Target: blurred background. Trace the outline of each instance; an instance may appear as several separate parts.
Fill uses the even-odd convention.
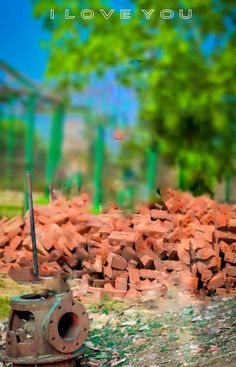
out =
[[[0,71],[0,215],[8,215],[26,209],[25,171],[32,171],[36,203],[47,203],[50,187],[68,196],[76,194],[83,190],[92,195],[93,209],[96,213],[108,203],[115,202],[124,208],[131,208],[137,200],[155,201],[156,190],[168,186],[190,191],[195,195],[207,194],[221,201],[232,202],[236,200],[235,179],[236,157],[236,73],[235,47],[236,43],[236,9],[232,0],[178,0],[159,2],[148,0],[126,1],[98,0],[92,1],[44,0],[10,0],[1,4]],[[130,19],[120,19],[120,9],[129,9]],[[92,15],[91,19],[83,19],[80,12],[84,9],[92,9],[84,15]],[[156,9],[147,20],[142,10]],[[162,19],[160,12],[164,9],[171,9],[164,14],[171,19]],[[65,19],[65,9],[71,15],[75,19]],[[50,9],[54,9],[54,19],[50,19]],[[110,16],[106,20],[100,9]],[[190,19],[181,19],[181,14]],[[192,17],[187,16],[192,9]]]

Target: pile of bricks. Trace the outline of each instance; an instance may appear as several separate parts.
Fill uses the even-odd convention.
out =
[[[82,283],[87,290],[99,298],[106,292],[110,297],[132,298],[153,289],[164,295],[169,284],[175,284],[184,289],[203,294],[216,293],[221,296],[230,293],[236,293],[236,207],[232,205],[220,204],[205,196],[195,198],[188,194],[169,189],[163,191],[162,195],[165,206],[157,206],[152,210],[145,204],[139,205],[135,213],[126,215],[114,206],[99,215],[89,213],[90,202],[88,195],[84,194],[71,200],[58,199],[47,206],[35,206],[35,217],[39,264],[41,276],[49,276],[59,272],[65,272],[82,279]],[[2,218],[0,222],[0,272],[8,273],[19,280],[30,280],[32,276],[32,247],[30,233],[29,217],[27,213],[25,218],[16,217],[12,219]]]

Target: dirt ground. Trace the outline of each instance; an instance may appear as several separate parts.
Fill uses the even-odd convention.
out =
[[[126,305],[117,301],[106,299],[98,303],[91,303],[86,305],[90,318],[91,330],[86,343],[84,356],[78,364],[84,367],[163,367],[236,367],[236,298],[210,299],[203,301],[197,300],[188,294],[172,289],[166,297],[134,306]],[[30,286],[17,285],[14,281],[4,278],[0,278],[1,300],[6,300],[13,295],[33,291]],[[8,307],[4,302],[4,310],[1,302],[1,317],[7,319]]]

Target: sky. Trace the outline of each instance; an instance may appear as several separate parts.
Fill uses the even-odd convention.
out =
[[[41,81],[46,67],[47,57],[47,52],[40,47],[40,43],[43,38],[48,36],[44,30],[43,32],[40,20],[33,19],[32,12],[32,6],[29,0],[8,0],[1,2],[1,12],[4,16],[0,16],[0,58],[7,62],[19,71],[37,81]]]

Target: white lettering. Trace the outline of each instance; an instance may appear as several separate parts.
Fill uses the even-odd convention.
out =
[[[192,17],[192,9],[188,9],[188,14],[186,15],[184,15],[184,11],[185,10],[181,9],[179,11],[179,17],[182,19],[191,19]]]
[[[163,9],[160,13],[161,18],[164,19],[172,19],[174,16],[174,11],[171,9]]]
[[[93,18],[95,14],[93,10],[91,9],[83,9],[80,14],[83,19],[91,19]]]
[[[151,16],[155,10],[156,9],[152,9],[148,11],[145,9],[141,9],[141,11],[145,14],[146,18],[146,19],[150,19]]]
[[[75,19],[75,16],[70,15],[70,13],[69,9],[65,9],[65,19],[69,20],[74,19]]]
[[[104,9],[100,9],[100,11],[104,17],[105,19],[109,19],[113,13],[114,13],[115,9],[110,9],[110,10],[107,14],[106,11]]]
[[[131,17],[131,9],[121,9],[120,12],[120,19],[130,19]]]
[[[54,9],[50,9],[50,19],[54,20],[55,18],[55,10]]]

